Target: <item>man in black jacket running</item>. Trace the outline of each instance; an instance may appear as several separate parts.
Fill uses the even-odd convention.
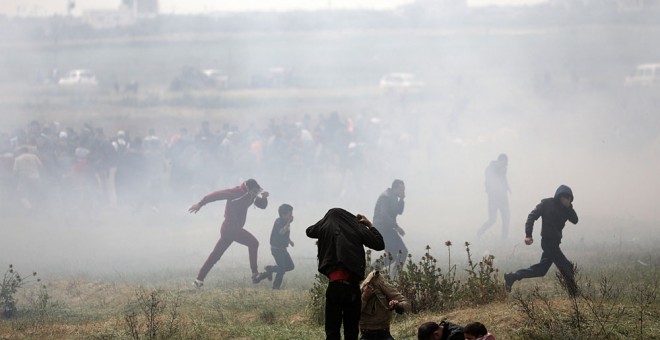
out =
[[[570,295],[577,294],[577,288],[574,279],[573,265],[565,256],[559,247],[562,239],[562,231],[567,220],[574,224],[578,223],[578,217],[574,209],[572,203],[574,198],[571,188],[565,185],[561,185],[556,191],[554,197],[543,199],[528,216],[525,228],[526,237],[524,243],[530,246],[533,242],[532,234],[534,222],[540,217],[542,217],[541,239],[541,246],[543,251],[540,262],[526,269],[522,269],[512,273],[504,274],[505,288],[509,293],[514,282],[520,280],[527,278],[541,277],[545,275],[553,262],[566,280]]]

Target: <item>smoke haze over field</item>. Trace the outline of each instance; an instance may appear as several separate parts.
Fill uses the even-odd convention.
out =
[[[0,59],[0,136],[4,153],[0,265],[12,263],[42,272],[104,274],[180,270],[194,274],[217,241],[225,202],[210,203],[196,215],[187,214],[188,207],[213,190],[232,187],[253,176],[271,195],[268,209],[249,209],[246,228],[260,240],[259,267],[272,262],[267,242],[280,203],[292,203],[295,217],[292,235],[294,260],[314,261],[315,247],[302,231],[322,217],[327,209],[336,206],[372,217],[376,198],[398,177],[407,183],[406,209],[398,222],[408,232],[404,238],[412,254],[420,255],[427,243],[441,253],[444,241],[472,242],[479,227],[488,218],[483,170],[501,153],[508,154],[511,211],[510,244],[475,243],[479,256],[483,250],[507,255],[523,238],[526,215],[562,183],[572,187],[580,224],[566,226],[564,237],[569,246],[580,239],[590,245],[630,242],[649,248],[658,238],[658,191],[660,187],[660,87],[624,87],[638,63],[660,62],[659,26],[572,26],[551,25],[370,28],[304,30],[280,16],[265,16],[228,31],[205,31],[173,17],[156,21],[126,35],[79,26],[74,38],[59,37],[52,32],[35,39],[35,33],[59,29],[46,19],[31,26],[14,25],[16,40],[5,41]],[[18,136],[33,120],[52,130],[54,142],[68,128],[84,142],[62,148],[71,155],[53,160],[57,170],[45,183],[30,212],[20,200],[10,173],[16,147],[31,142]],[[115,154],[122,129],[136,151],[136,139],[147,137],[151,127],[161,142],[147,166],[123,161]],[[87,148],[98,172],[88,186],[75,186],[71,176],[78,145]],[[247,248],[234,243],[211,275],[235,267],[248,273]],[[98,78],[97,86],[63,86],[56,83],[72,69],[91,69]],[[384,75],[410,72],[420,84],[412,89],[397,83],[388,88],[379,84]],[[228,77],[225,86],[205,85],[200,71],[215,68]],[[181,127],[188,129],[189,145],[173,150]],[[122,179],[104,179],[118,163]],[[281,30],[259,30],[264,22],[281,24]],[[499,237],[499,220],[486,235],[486,239]],[[209,122],[210,135],[199,134],[203,121]],[[208,28],[221,23],[199,18]],[[539,238],[540,220],[533,234]]]

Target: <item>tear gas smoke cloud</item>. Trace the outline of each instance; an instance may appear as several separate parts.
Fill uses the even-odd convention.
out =
[[[99,273],[156,271],[172,268],[193,271],[202,263],[217,238],[225,202],[212,203],[197,215],[188,215],[187,208],[213,190],[234,186],[253,176],[272,195],[268,210],[249,210],[246,228],[260,240],[260,263],[270,259],[267,240],[280,203],[292,203],[295,215],[292,256],[314,260],[314,243],[304,237],[303,229],[321,217],[327,208],[339,206],[371,217],[377,196],[396,178],[404,179],[407,189],[406,210],[398,222],[408,231],[404,239],[413,254],[420,254],[427,243],[439,251],[446,239],[458,244],[471,240],[488,215],[483,170],[501,153],[508,153],[511,212],[511,242],[522,242],[524,221],[533,207],[563,183],[573,187],[580,225],[567,227],[566,235],[607,239],[598,222],[610,221],[609,230],[624,238],[659,236],[618,221],[658,221],[657,191],[660,186],[660,116],[655,113],[658,95],[623,87],[624,78],[641,62],[660,61],[660,46],[647,44],[639,37],[658,34],[657,29],[640,27],[628,30],[604,25],[586,29],[539,26],[490,28],[474,27],[386,30],[373,29],[295,30],[296,23],[277,16],[268,19],[281,25],[282,30],[192,34],[191,22],[172,17],[156,20],[144,29],[180,35],[128,33],[108,38],[81,25],[71,39],[56,36],[66,30],[57,19],[18,23],[4,20],[3,24],[15,29],[0,54],[0,77],[4,107],[0,121],[5,155],[15,151],[11,138],[34,119],[58,134],[69,127],[79,135],[102,128],[107,142],[116,141],[118,129],[127,133],[133,146],[135,137],[144,138],[153,127],[164,148],[147,168],[124,170],[117,192],[93,175],[91,192],[78,191],[68,176],[76,159],[62,159],[56,181],[48,177],[36,203],[38,211],[28,212],[12,191],[11,176],[4,172],[0,258],[42,272],[82,272]],[[177,93],[167,89],[186,65],[196,69],[220,69],[228,75],[228,88]],[[48,78],[55,69],[61,74],[80,67],[95,71],[100,84],[92,89],[63,88]],[[389,92],[378,85],[382,76],[394,72],[411,72],[424,85],[414,90],[397,88]],[[168,147],[182,127],[189,131],[190,146],[176,154]],[[199,148],[194,141],[203,121],[208,121],[213,140]],[[234,244],[224,256],[247,264],[245,247]],[[136,95],[123,91],[133,79],[140,85]],[[275,84],[276,68],[291,73]],[[243,21],[244,27],[261,27],[262,21]],[[232,267],[231,261],[220,260],[219,269]],[[487,235],[498,235],[499,221]],[[212,25],[218,22],[200,18],[198,22]],[[102,158],[93,167],[105,169]],[[171,174],[173,165],[182,173]]]

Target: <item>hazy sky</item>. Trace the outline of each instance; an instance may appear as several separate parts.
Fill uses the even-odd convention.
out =
[[[276,10],[312,10],[330,8],[338,9],[343,8],[367,8],[382,9],[393,8],[407,3],[414,2],[414,0],[279,0],[275,1],[271,0],[216,1],[208,0],[189,0],[185,1],[171,0],[160,0],[161,13],[200,13],[212,11]],[[1,0],[0,5],[0,13],[13,16],[18,15],[33,15],[46,16],[56,14],[64,14],[69,0]],[[97,9],[116,9],[119,5],[121,0],[74,0],[76,4],[76,9],[74,13],[79,14],[85,11]],[[547,0],[468,0],[468,4],[473,6],[494,5],[522,5],[539,3]]]

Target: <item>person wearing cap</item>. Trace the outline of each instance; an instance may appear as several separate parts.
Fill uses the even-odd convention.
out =
[[[556,191],[553,197],[543,199],[528,216],[525,226],[526,237],[524,241],[526,245],[531,245],[533,241],[533,230],[534,222],[540,217],[542,218],[541,237],[541,247],[543,251],[540,262],[526,269],[522,269],[515,272],[504,274],[505,290],[509,293],[514,282],[528,278],[541,277],[545,275],[553,263],[561,273],[566,281],[569,294],[573,297],[577,292],[577,287],[574,280],[574,272],[573,265],[566,257],[560,248],[563,230],[567,220],[574,224],[578,224],[578,217],[573,207],[574,196],[571,188],[565,185],[560,185]]]
[[[249,179],[235,188],[216,191],[206,196],[200,201],[192,205],[189,209],[189,213],[197,213],[202,207],[211,202],[222,200],[226,200],[224,219],[220,232],[220,238],[205,262],[199,271],[196,280],[192,283],[198,288],[202,288],[204,279],[211,269],[219,260],[232,243],[235,242],[242,244],[248,247],[250,267],[252,272],[252,279],[253,283],[259,283],[259,275],[257,263],[257,258],[259,242],[251,233],[244,229],[247,214],[247,210],[252,204],[261,209],[265,209],[268,204],[268,199],[269,193],[262,190],[262,189],[255,179]]]

